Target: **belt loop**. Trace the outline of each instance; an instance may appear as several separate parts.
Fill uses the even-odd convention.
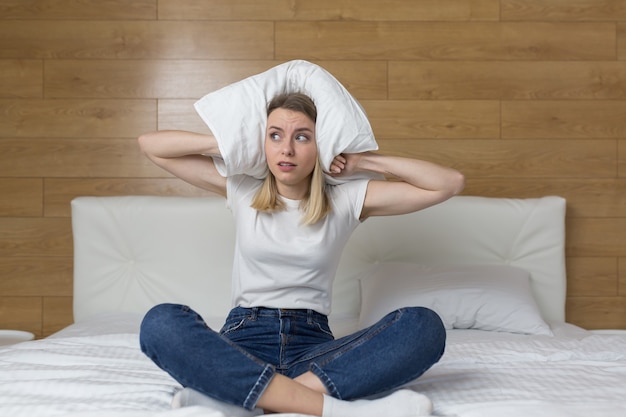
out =
[[[251,310],[251,320],[255,321],[257,319],[258,313],[259,308],[257,307],[252,307]]]
[[[312,309],[308,309],[307,312],[307,322],[308,324],[312,324],[314,323],[313,316],[313,311]]]

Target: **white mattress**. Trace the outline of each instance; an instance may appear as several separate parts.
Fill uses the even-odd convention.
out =
[[[581,416],[623,417],[626,413],[626,335],[596,334],[563,323],[551,325],[556,336],[531,336],[469,330],[449,330],[448,347],[442,360],[409,387],[430,396],[434,403],[436,415],[467,417],[515,416],[543,416],[548,417]],[[219,412],[198,407],[170,411],[170,401],[179,385],[142,354],[138,346],[138,315],[112,314],[98,317],[88,323],[74,325],[46,339],[0,348],[0,416],[27,417],[69,415],[73,416],[184,417],[190,416],[223,417]]]

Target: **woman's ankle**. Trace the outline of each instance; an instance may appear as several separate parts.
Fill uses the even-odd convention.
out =
[[[319,378],[312,372],[309,371],[293,379],[297,382],[319,393],[324,394],[329,394],[325,386]]]
[[[292,379],[280,374],[275,374],[256,405],[263,409],[274,410],[279,413],[296,413],[317,416],[322,416],[323,398],[323,394],[312,389]]]

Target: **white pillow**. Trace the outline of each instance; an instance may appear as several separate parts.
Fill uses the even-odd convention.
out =
[[[368,270],[361,278],[362,301],[359,325],[365,327],[373,324],[388,313],[396,309],[409,306],[425,306],[438,313],[447,329],[474,329],[515,333],[552,335],[550,328],[542,318],[531,292],[529,280],[530,274],[522,269],[506,265],[477,265],[429,266],[407,263],[379,263]]]
[[[223,159],[214,158],[217,168],[221,175],[226,176],[245,174],[258,178],[264,178],[267,174],[267,166],[264,154],[264,142],[267,118],[267,104],[278,94],[288,92],[301,92],[311,97],[317,108],[316,138],[321,161],[325,170],[329,170],[333,158],[340,153],[355,153],[379,149],[372,130],[363,108],[331,74],[319,66],[303,60],[296,60],[284,63],[264,72],[245,79],[208,94],[194,104],[196,110],[216,138]]]

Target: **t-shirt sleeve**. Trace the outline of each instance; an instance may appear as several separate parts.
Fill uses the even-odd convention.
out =
[[[338,185],[331,186],[331,191],[334,195],[333,202],[334,200],[334,210],[347,211],[345,214],[352,220],[360,221],[360,219],[369,182],[369,179],[364,179],[360,180],[354,180]]]
[[[262,181],[246,175],[235,175],[227,177],[227,190],[226,207],[234,212],[239,206],[245,202],[249,205],[260,184]]]

